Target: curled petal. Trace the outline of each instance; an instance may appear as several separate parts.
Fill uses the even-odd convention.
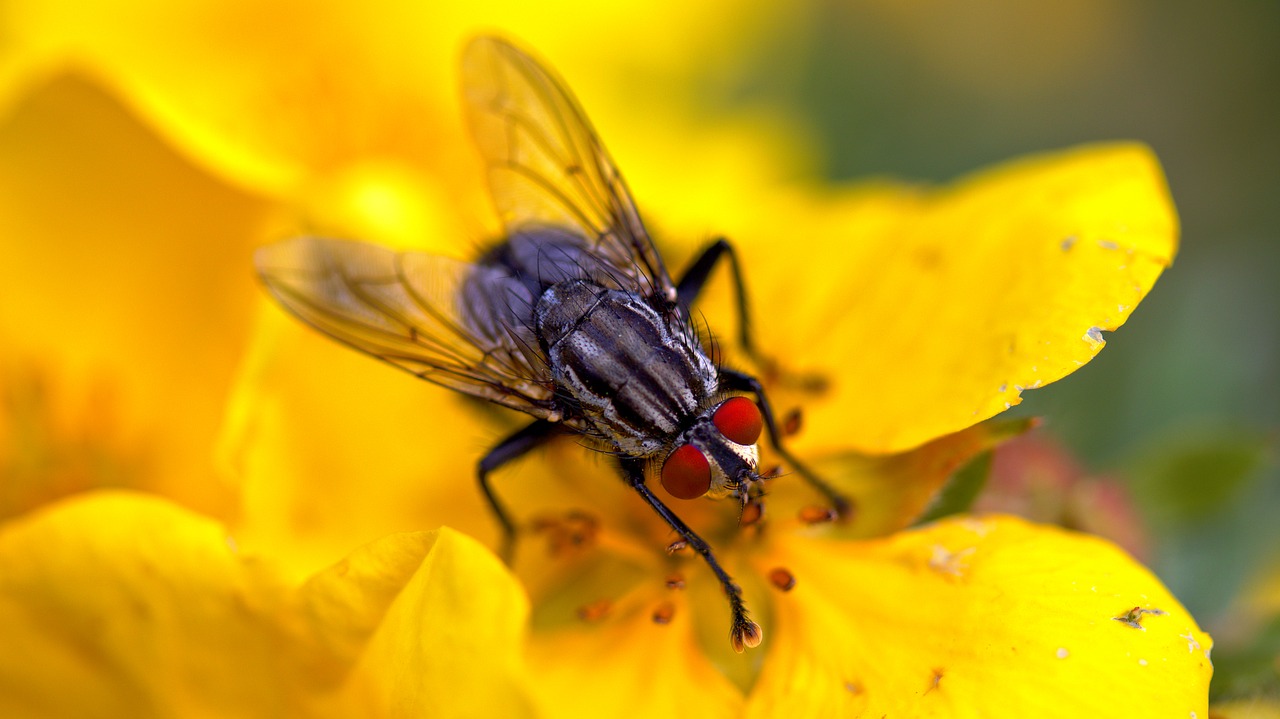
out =
[[[436,717],[476,710],[489,715],[532,716],[519,658],[526,604],[513,580],[490,554],[474,542],[451,531],[396,535],[363,549],[295,591],[267,561],[243,555],[221,526],[153,496],[117,493],[93,493],[45,509],[0,528],[0,628],[6,647],[0,658],[0,714],[7,716],[259,716],[266,712],[286,716],[403,715],[411,705]]]

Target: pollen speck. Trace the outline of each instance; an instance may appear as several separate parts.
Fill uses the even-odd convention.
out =
[[[652,619],[654,623],[661,625],[665,625],[670,623],[674,616],[675,610],[675,605],[671,602],[667,601],[659,604],[652,614]]]
[[[787,592],[794,588],[796,584],[796,580],[793,574],[789,570],[779,567],[770,571],[769,576],[770,581],[779,591]]]
[[[666,546],[666,551],[670,556],[681,552],[688,548],[688,542],[684,540],[677,540]]]
[[[757,524],[763,518],[763,504],[757,501],[751,501],[744,506],[739,519],[740,526],[747,527]]]
[[[803,419],[801,409],[797,407],[788,412],[784,418],[782,424],[782,431],[785,437],[792,437],[799,433],[803,426]]]
[[[798,517],[801,522],[812,525],[834,521],[837,517],[836,512],[830,508],[814,505],[810,505],[804,507],[799,510]]]
[[[578,608],[577,613],[579,619],[590,623],[599,621],[607,616],[610,612],[612,608],[612,600],[608,599],[600,599]]]
[[[1062,659],[1069,657],[1070,653],[1066,648],[1058,648],[1055,653],[1057,658]]]
[[[1081,339],[1089,344],[1091,348],[1097,348],[1105,345],[1105,339],[1103,338],[1101,329],[1095,326],[1088,329]]]
[[[665,582],[667,588],[673,590],[679,590],[685,588],[685,580],[682,574],[678,573],[673,573],[668,575]]]

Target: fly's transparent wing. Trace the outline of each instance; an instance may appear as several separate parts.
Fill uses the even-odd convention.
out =
[[[463,60],[463,89],[472,131],[488,166],[491,192],[509,235],[538,226],[567,228],[580,237],[586,251],[612,268],[610,274],[623,279],[627,289],[649,296],[660,296],[674,302],[674,286],[643,225],[623,179],[571,93],[548,69],[508,42],[494,37],[480,37],[470,42]]]
[[[554,387],[547,366],[529,327],[520,320],[531,311],[530,298],[510,295],[507,290],[524,288],[491,283],[483,267],[443,257],[413,252],[398,253],[373,244],[306,237],[260,248],[255,255],[256,268],[267,287],[280,303],[303,321],[342,342],[435,383],[543,418],[558,419],[552,399]]]

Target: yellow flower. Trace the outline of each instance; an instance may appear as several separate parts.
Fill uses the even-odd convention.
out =
[[[98,492],[45,507],[0,526],[0,632],[11,649],[0,662],[0,708],[6,715],[179,714],[513,716],[826,716],[1206,716],[1210,640],[1153,576],[1108,543],[1008,518],[957,518],[907,530],[949,476],[1018,427],[979,423],[1089,360],[1147,292],[1175,252],[1176,222],[1159,169],[1147,149],[1129,144],[1088,147],[1022,161],[937,190],[889,184],[836,189],[782,184],[766,175],[780,147],[758,145],[760,134],[678,124],[668,136],[633,91],[590,86],[594,51],[573,47],[603,31],[620,58],[661,36],[683,49],[732,16],[737,31],[770,13],[692,12],[682,3],[639,19],[599,10],[590,31],[566,27],[554,8],[516,9],[503,25],[534,42],[584,94],[676,270],[713,231],[733,237],[746,265],[760,338],[788,375],[819,374],[831,383],[824,393],[774,385],[781,413],[804,410],[792,447],[857,500],[859,513],[845,524],[803,522],[813,496],[792,477],[773,481],[764,523],[742,529],[729,503],[678,503],[678,511],[708,538],[744,590],[766,637],[760,649],[735,656],[725,640],[726,606],[705,566],[661,550],[673,537],[597,457],[568,442],[498,474],[496,484],[533,533],[521,544],[516,572],[530,597],[479,543],[497,539],[473,481],[475,459],[519,421],[356,355],[296,326],[249,286],[249,247],[299,224],[458,255],[491,225],[454,105],[454,55],[475,16],[388,2],[345,5],[148,5],[33,4],[9,9],[17,35],[0,68],[1,99],[14,110],[0,129],[5,235],[47,241],[5,245],[0,337],[18,360],[58,379],[54,398],[0,425],[4,467],[27,467],[34,490],[4,508],[11,517],[48,499],[39,479],[66,473],[88,476],[67,490],[112,484],[152,490],[198,511],[131,493]],[[102,428],[114,475],[76,453],[79,423]],[[76,410],[97,377],[106,377],[119,416]],[[733,328],[721,277],[701,305],[712,328]],[[24,464],[20,429],[32,426],[51,460]],[[42,87],[34,79],[71,61],[103,84],[60,75]],[[658,58],[653,88],[685,63],[677,50]],[[209,460],[222,421],[220,464]],[[249,339],[252,298],[261,309]]]

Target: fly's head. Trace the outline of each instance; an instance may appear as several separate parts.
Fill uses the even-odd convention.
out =
[[[721,401],[699,416],[692,426],[678,436],[662,467],[660,477],[662,485],[672,496],[682,499],[692,499],[704,496],[718,497],[733,496],[746,503],[752,495],[751,490],[761,479],[758,473],[759,453],[757,442],[763,429],[763,418],[757,405],[748,398],[739,396]]]

